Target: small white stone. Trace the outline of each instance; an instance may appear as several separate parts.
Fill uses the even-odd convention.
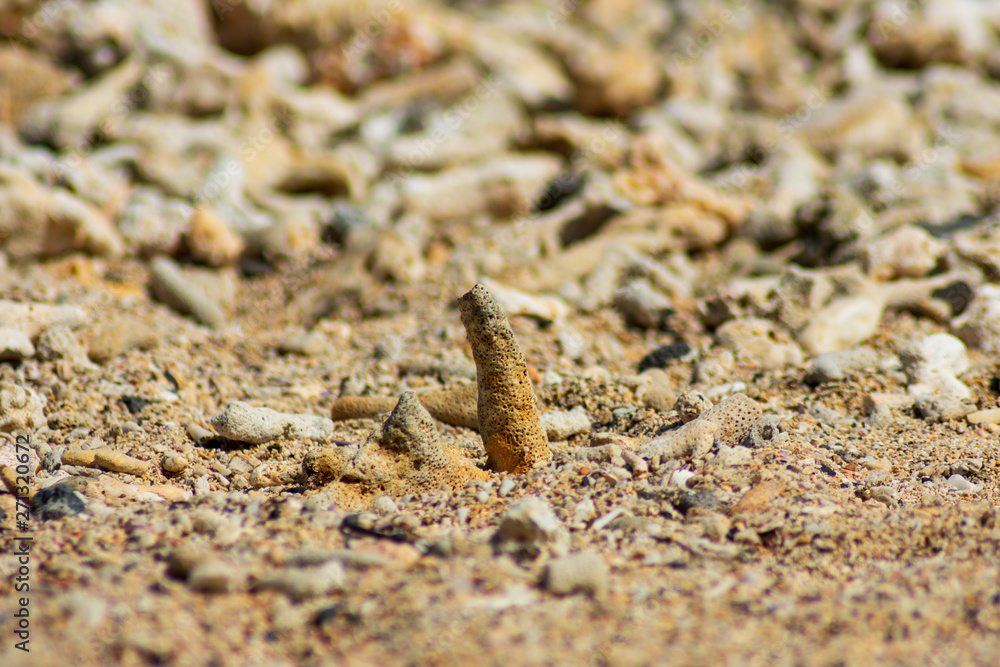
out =
[[[373,502],[373,511],[381,515],[389,515],[398,513],[399,509],[394,500],[388,496],[377,496]]]
[[[11,360],[18,361],[22,359],[34,356],[35,352],[35,348],[30,339],[25,333],[18,329],[7,327],[0,327],[0,360]]]
[[[837,299],[814,315],[809,324],[798,336],[800,343],[808,353],[816,355],[825,352],[849,349],[856,346],[875,333],[882,316],[885,305],[885,296],[880,290],[870,289],[856,295]]]
[[[210,488],[209,479],[208,475],[202,475],[195,479],[193,483],[193,491],[195,496],[204,496],[209,494],[211,489]]]
[[[948,484],[959,492],[977,492],[981,487],[981,485],[974,484],[961,475],[957,474],[954,474],[947,479]]]
[[[485,278],[480,282],[487,287],[495,299],[502,307],[508,316],[517,315],[525,315],[547,321],[556,321],[564,319],[569,312],[569,306],[559,298],[551,296],[539,296],[505,286]]]
[[[874,351],[867,348],[858,348],[853,350],[824,352],[815,357],[804,379],[807,384],[817,384],[842,380],[852,371],[856,371],[866,368],[876,368],[878,364],[878,359]]]
[[[949,334],[941,333],[929,336],[921,341],[908,345],[899,354],[900,361],[908,380],[907,392],[914,396],[939,392],[962,400],[971,397],[971,391],[956,377],[968,370],[969,366],[965,345],[957,338]]]
[[[195,565],[188,576],[187,583],[192,590],[209,593],[218,593],[231,592],[239,589],[242,585],[244,577],[240,571],[232,565],[221,560],[210,558]]]
[[[179,473],[184,471],[188,466],[188,460],[183,456],[179,454],[171,454],[164,457],[162,464],[164,470],[171,473]]]
[[[775,341],[776,331],[770,321],[754,318],[746,318],[725,323],[716,332],[715,336],[720,345],[734,352],[738,357],[759,365],[765,370],[775,370],[790,366],[799,366],[803,359],[802,349],[792,343],[783,343]]]
[[[946,245],[930,236],[924,229],[910,226],[906,226],[897,229],[867,246],[861,256],[869,276],[876,280],[889,280],[901,277],[918,278],[926,275],[935,268],[939,257],[943,254]]]
[[[574,435],[590,432],[591,428],[591,419],[581,406],[570,411],[560,410],[548,411],[540,415],[540,420],[550,442],[566,440]]]
[[[672,488],[683,489],[687,490],[687,481],[696,476],[696,473],[690,470],[684,468],[680,468],[671,472],[667,479],[665,480],[664,485]]]

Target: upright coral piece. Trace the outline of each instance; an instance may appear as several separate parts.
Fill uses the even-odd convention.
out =
[[[482,285],[478,284],[458,300],[462,319],[477,368],[478,400],[477,405],[479,429],[488,456],[487,465],[492,470],[521,474],[551,461],[551,454],[535,403],[535,396],[524,356],[502,308]]]

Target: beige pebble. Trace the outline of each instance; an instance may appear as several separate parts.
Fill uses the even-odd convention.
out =
[[[166,500],[171,502],[189,499],[192,495],[190,491],[173,484],[155,484],[143,488],[149,492],[155,494]]]
[[[342,396],[334,401],[331,410],[331,420],[340,421],[354,419],[373,418],[381,414],[386,414],[392,410],[397,401],[393,397],[385,396]]]
[[[908,409],[913,406],[915,398],[909,394],[897,393],[869,393],[864,396],[863,403],[863,412],[866,416],[871,414],[882,407],[889,409]]]
[[[676,395],[672,389],[654,385],[645,391],[641,400],[644,407],[663,412],[668,412],[675,403]]]
[[[322,332],[316,331],[309,332],[297,331],[283,335],[276,341],[275,346],[278,351],[287,354],[296,354],[304,356],[314,356],[323,352],[328,346],[328,342],[326,337]]]
[[[978,425],[981,424],[988,424],[993,425],[1000,424],[1000,408],[991,408],[973,412],[967,415],[967,419],[970,424]]]
[[[119,452],[105,449],[92,450],[94,455],[94,464],[108,471],[124,473],[137,476],[145,476],[149,470],[150,464],[146,461],[142,461]]]
[[[200,206],[196,208],[189,223],[187,238],[187,244],[192,256],[214,266],[223,266],[235,262],[243,251],[245,246],[243,239],[229,227],[227,223],[209,208]]]
[[[175,261],[165,256],[160,256],[150,262],[150,270],[151,290],[157,299],[179,312],[185,314],[191,314],[196,320],[213,329],[223,329],[227,324],[228,320],[222,305],[207,292],[204,285],[186,275]]]
[[[452,389],[448,389],[432,392],[419,396],[419,400],[433,417],[445,423],[476,430],[479,428],[477,407],[478,389],[475,384],[467,384]]]
[[[68,449],[63,454],[61,458],[62,464],[84,467],[93,467],[96,453],[96,450]]]
[[[883,293],[875,289],[868,289],[859,294],[835,300],[814,315],[807,326],[798,334],[799,342],[809,354],[816,355],[829,351],[846,350],[855,347],[875,333],[882,316],[886,299]]]
[[[866,469],[874,471],[882,471],[887,472],[891,471],[892,465],[888,459],[880,458],[875,458],[872,460],[862,461],[861,463]]]
[[[164,470],[173,473],[179,473],[184,471],[188,466],[188,461],[184,456],[177,454],[171,454],[164,457],[162,464]]]
[[[87,349],[87,354],[92,361],[102,364],[133,349],[147,350],[154,347],[160,342],[161,332],[136,318],[126,317],[112,317],[108,319],[102,319],[92,324],[82,335],[82,341]]]
[[[554,559],[547,564],[544,579],[545,587],[550,591],[557,594],[583,593],[590,595],[596,599],[601,599],[606,595],[608,587],[608,567],[603,558],[595,552],[585,551]]]
[[[209,593],[221,593],[234,591],[241,587],[243,577],[234,566],[219,559],[210,558],[196,565],[189,574],[187,581],[188,585],[192,590]]]

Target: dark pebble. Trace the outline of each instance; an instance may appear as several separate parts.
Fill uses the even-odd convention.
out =
[[[130,414],[134,415],[142,411],[145,407],[151,403],[149,400],[133,396],[122,396],[121,401],[124,403]]]
[[[665,368],[669,362],[681,359],[688,355],[691,351],[690,346],[683,341],[679,341],[674,343],[662,346],[654,350],[645,356],[640,362],[638,369],[639,373],[651,368]]]
[[[693,508],[699,508],[714,511],[718,510],[722,504],[722,501],[712,493],[707,491],[696,491],[683,494],[673,500],[674,508],[681,513],[686,515],[689,510]]]
[[[241,273],[244,278],[250,279],[258,277],[267,276],[275,272],[276,268],[273,264],[263,259],[248,257],[240,259],[239,268]]]
[[[82,513],[86,510],[85,502],[77,493],[64,484],[58,484],[41,490],[32,498],[32,507],[34,514],[43,520],[57,519]]]
[[[179,383],[173,374],[168,370],[163,373],[165,378],[172,385],[175,392],[179,391],[180,387]]]
[[[585,178],[583,174],[565,173],[550,181],[540,199],[535,205],[535,209],[540,212],[548,211],[557,207],[567,199],[580,191],[585,183]]]
[[[329,222],[322,227],[321,239],[324,243],[340,245],[346,242],[347,238],[355,231],[369,227],[370,224],[364,212],[360,209],[348,206],[340,206],[335,209]]]
[[[322,609],[315,615],[315,624],[318,626],[322,626],[327,624],[333,620],[337,615],[341,614],[344,607],[343,603],[338,602],[328,607]]]
[[[975,296],[974,290],[965,281],[956,281],[942,288],[932,291],[932,297],[947,302],[951,309],[953,316],[957,316],[964,312]]]

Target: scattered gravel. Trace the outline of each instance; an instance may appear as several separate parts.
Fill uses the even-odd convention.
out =
[[[510,664],[993,665],[1000,650],[999,504],[1000,500],[1000,114],[1000,12],[989,2],[536,2],[57,2],[0,3],[0,534],[18,536],[26,476],[31,542],[30,591],[14,590],[22,564],[10,548],[0,555],[0,616],[10,616],[30,594],[31,664]],[[9,640],[0,649],[0,665],[26,662]]]

